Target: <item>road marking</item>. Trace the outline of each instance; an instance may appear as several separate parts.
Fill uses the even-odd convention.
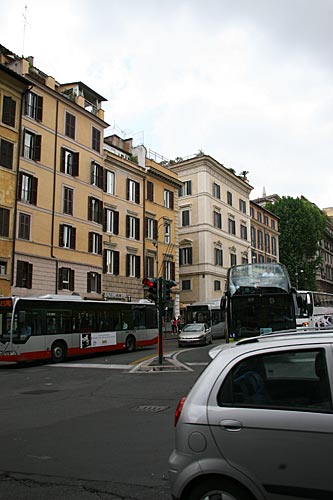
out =
[[[127,365],[109,364],[111,365],[103,364],[94,364],[74,363],[57,363],[49,366],[55,367],[59,367],[78,368],[89,368],[114,369],[125,370],[129,370],[133,368],[133,365]]]
[[[187,362],[186,364],[190,366],[206,366],[210,363],[208,362]]]

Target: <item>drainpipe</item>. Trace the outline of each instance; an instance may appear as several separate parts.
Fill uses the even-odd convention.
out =
[[[55,130],[54,153],[54,159],[53,182],[53,187],[52,210],[51,234],[51,258],[55,260],[56,273],[55,282],[55,294],[58,294],[58,261],[54,253],[54,249],[55,215],[56,188],[56,177],[57,173],[56,169],[57,165],[57,151],[58,129],[58,124],[59,102],[57,98],[56,105]]]

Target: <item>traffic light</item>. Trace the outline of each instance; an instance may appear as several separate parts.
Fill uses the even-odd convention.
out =
[[[144,278],[141,283],[147,287],[148,287],[148,298],[156,303],[157,303],[158,292],[157,287],[158,287],[158,283],[157,279],[153,278]]]
[[[178,284],[173,280],[165,280],[164,285],[165,292],[164,295],[164,300],[168,302],[169,301],[171,300],[171,288],[175,287]]]

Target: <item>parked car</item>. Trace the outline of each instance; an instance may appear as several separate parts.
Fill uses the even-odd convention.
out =
[[[329,457],[333,455],[333,329],[329,332],[299,333],[261,336],[226,345],[214,358],[203,372],[187,396],[181,399],[175,415],[176,446],[170,457],[168,471],[173,500],[282,500],[333,498],[333,484]]]
[[[178,346],[195,345],[204,345],[212,343],[212,337],[211,328],[206,325],[208,324],[202,323],[187,323],[184,327],[180,332],[178,338]]]

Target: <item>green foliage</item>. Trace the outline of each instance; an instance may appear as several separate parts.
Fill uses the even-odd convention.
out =
[[[318,207],[307,200],[301,198],[283,197],[274,203],[269,203],[264,207],[280,218],[280,222],[279,226],[280,234],[279,244],[280,248],[280,262],[286,265],[293,285],[298,287],[298,289],[305,289],[316,290],[316,270],[320,264],[321,260],[318,253],[318,244],[323,237],[326,224],[327,217]]]

